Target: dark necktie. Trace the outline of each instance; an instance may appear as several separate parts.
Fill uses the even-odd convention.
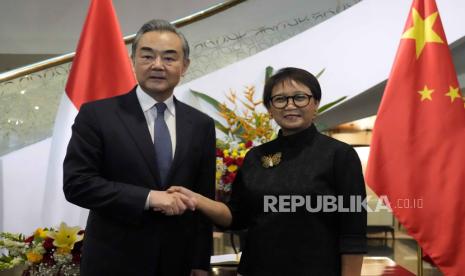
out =
[[[165,103],[156,103],[155,106],[157,110],[157,116],[155,120],[154,129],[154,143],[156,154],[157,162],[160,174],[161,180],[161,185],[164,189],[167,185],[166,183],[169,170],[171,165],[172,159],[172,145],[169,131],[166,123],[164,117],[164,113],[167,107]]]

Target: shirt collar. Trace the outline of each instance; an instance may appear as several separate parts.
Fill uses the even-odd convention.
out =
[[[159,102],[154,99],[148,94],[139,86],[137,86],[136,90],[136,94],[142,109],[144,113],[149,110],[153,108],[153,106]],[[167,105],[167,109],[169,113],[173,116],[175,116],[175,112],[174,97],[172,94],[169,98],[163,102]]]
[[[313,139],[316,135],[318,131],[314,124],[312,123],[309,127],[297,133],[285,136],[282,134],[282,130],[279,130],[277,139],[275,140],[279,141],[284,144],[292,146],[304,144],[302,143],[311,143]]]

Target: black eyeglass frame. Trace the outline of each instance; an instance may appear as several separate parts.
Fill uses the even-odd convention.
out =
[[[304,93],[300,93],[292,96],[277,95],[273,96],[270,98],[270,102],[272,106],[278,109],[283,109],[287,107],[289,103],[289,99],[291,99],[295,107],[301,108],[305,107],[309,105],[312,98],[314,98],[314,96],[309,94]],[[282,97],[286,98],[286,102],[284,106],[280,107],[277,107],[273,101],[276,97]],[[308,100],[306,104],[304,105],[300,105],[296,104],[295,98],[299,96],[306,96],[306,97]]]

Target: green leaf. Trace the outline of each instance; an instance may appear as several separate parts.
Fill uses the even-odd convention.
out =
[[[316,122],[314,122],[314,124],[318,131],[320,132],[325,130],[328,129],[328,126],[324,124]]]
[[[270,141],[276,139],[278,136],[278,132],[276,131],[274,131],[272,137],[271,135]]]
[[[215,127],[222,132],[227,135],[229,134],[230,130],[226,127],[223,125],[218,121],[214,119]]]
[[[197,97],[198,97],[211,105],[216,109],[217,109],[219,113],[220,110],[220,105],[221,105],[218,101],[211,97],[203,93],[192,90],[189,90]],[[220,121],[214,120],[215,126],[216,128],[227,135],[230,133],[230,130],[219,122]],[[229,112],[233,112],[231,110],[226,107],[226,108]]]
[[[239,127],[233,131],[231,131],[231,134],[235,137],[233,138],[241,140],[241,142],[244,142],[242,138],[240,137],[244,132],[245,131],[242,125],[239,125]]]
[[[329,103],[324,105],[325,106],[320,107],[317,112],[318,114],[322,113],[331,108],[339,103],[343,101],[348,97],[346,96],[344,96],[340,98],[335,101]]]
[[[190,91],[196,96],[203,100],[214,107],[219,113],[221,109],[220,106],[222,104],[213,98],[203,93],[195,91],[191,89]],[[234,112],[228,108],[225,105],[226,110],[229,112]]]
[[[211,105],[219,111],[220,107],[221,104],[218,101],[211,97],[203,93],[195,91],[191,89],[190,91],[196,96],[200,98]]]
[[[218,138],[216,140],[216,147],[220,149],[225,149],[230,146],[229,145],[227,142],[226,142]]]
[[[265,72],[265,82],[272,76],[274,69],[272,66],[267,66]]]
[[[325,71],[325,68],[323,68],[319,73],[318,72],[316,76],[314,76],[318,79]]]

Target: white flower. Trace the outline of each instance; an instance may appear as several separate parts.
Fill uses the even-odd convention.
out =
[[[24,262],[22,258],[20,257],[16,257],[9,262],[14,266],[21,264]]]
[[[62,264],[70,263],[72,260],[72,254],[68,253],[66,253],[54,252],[53,257],[54,259],[59,265]]]

